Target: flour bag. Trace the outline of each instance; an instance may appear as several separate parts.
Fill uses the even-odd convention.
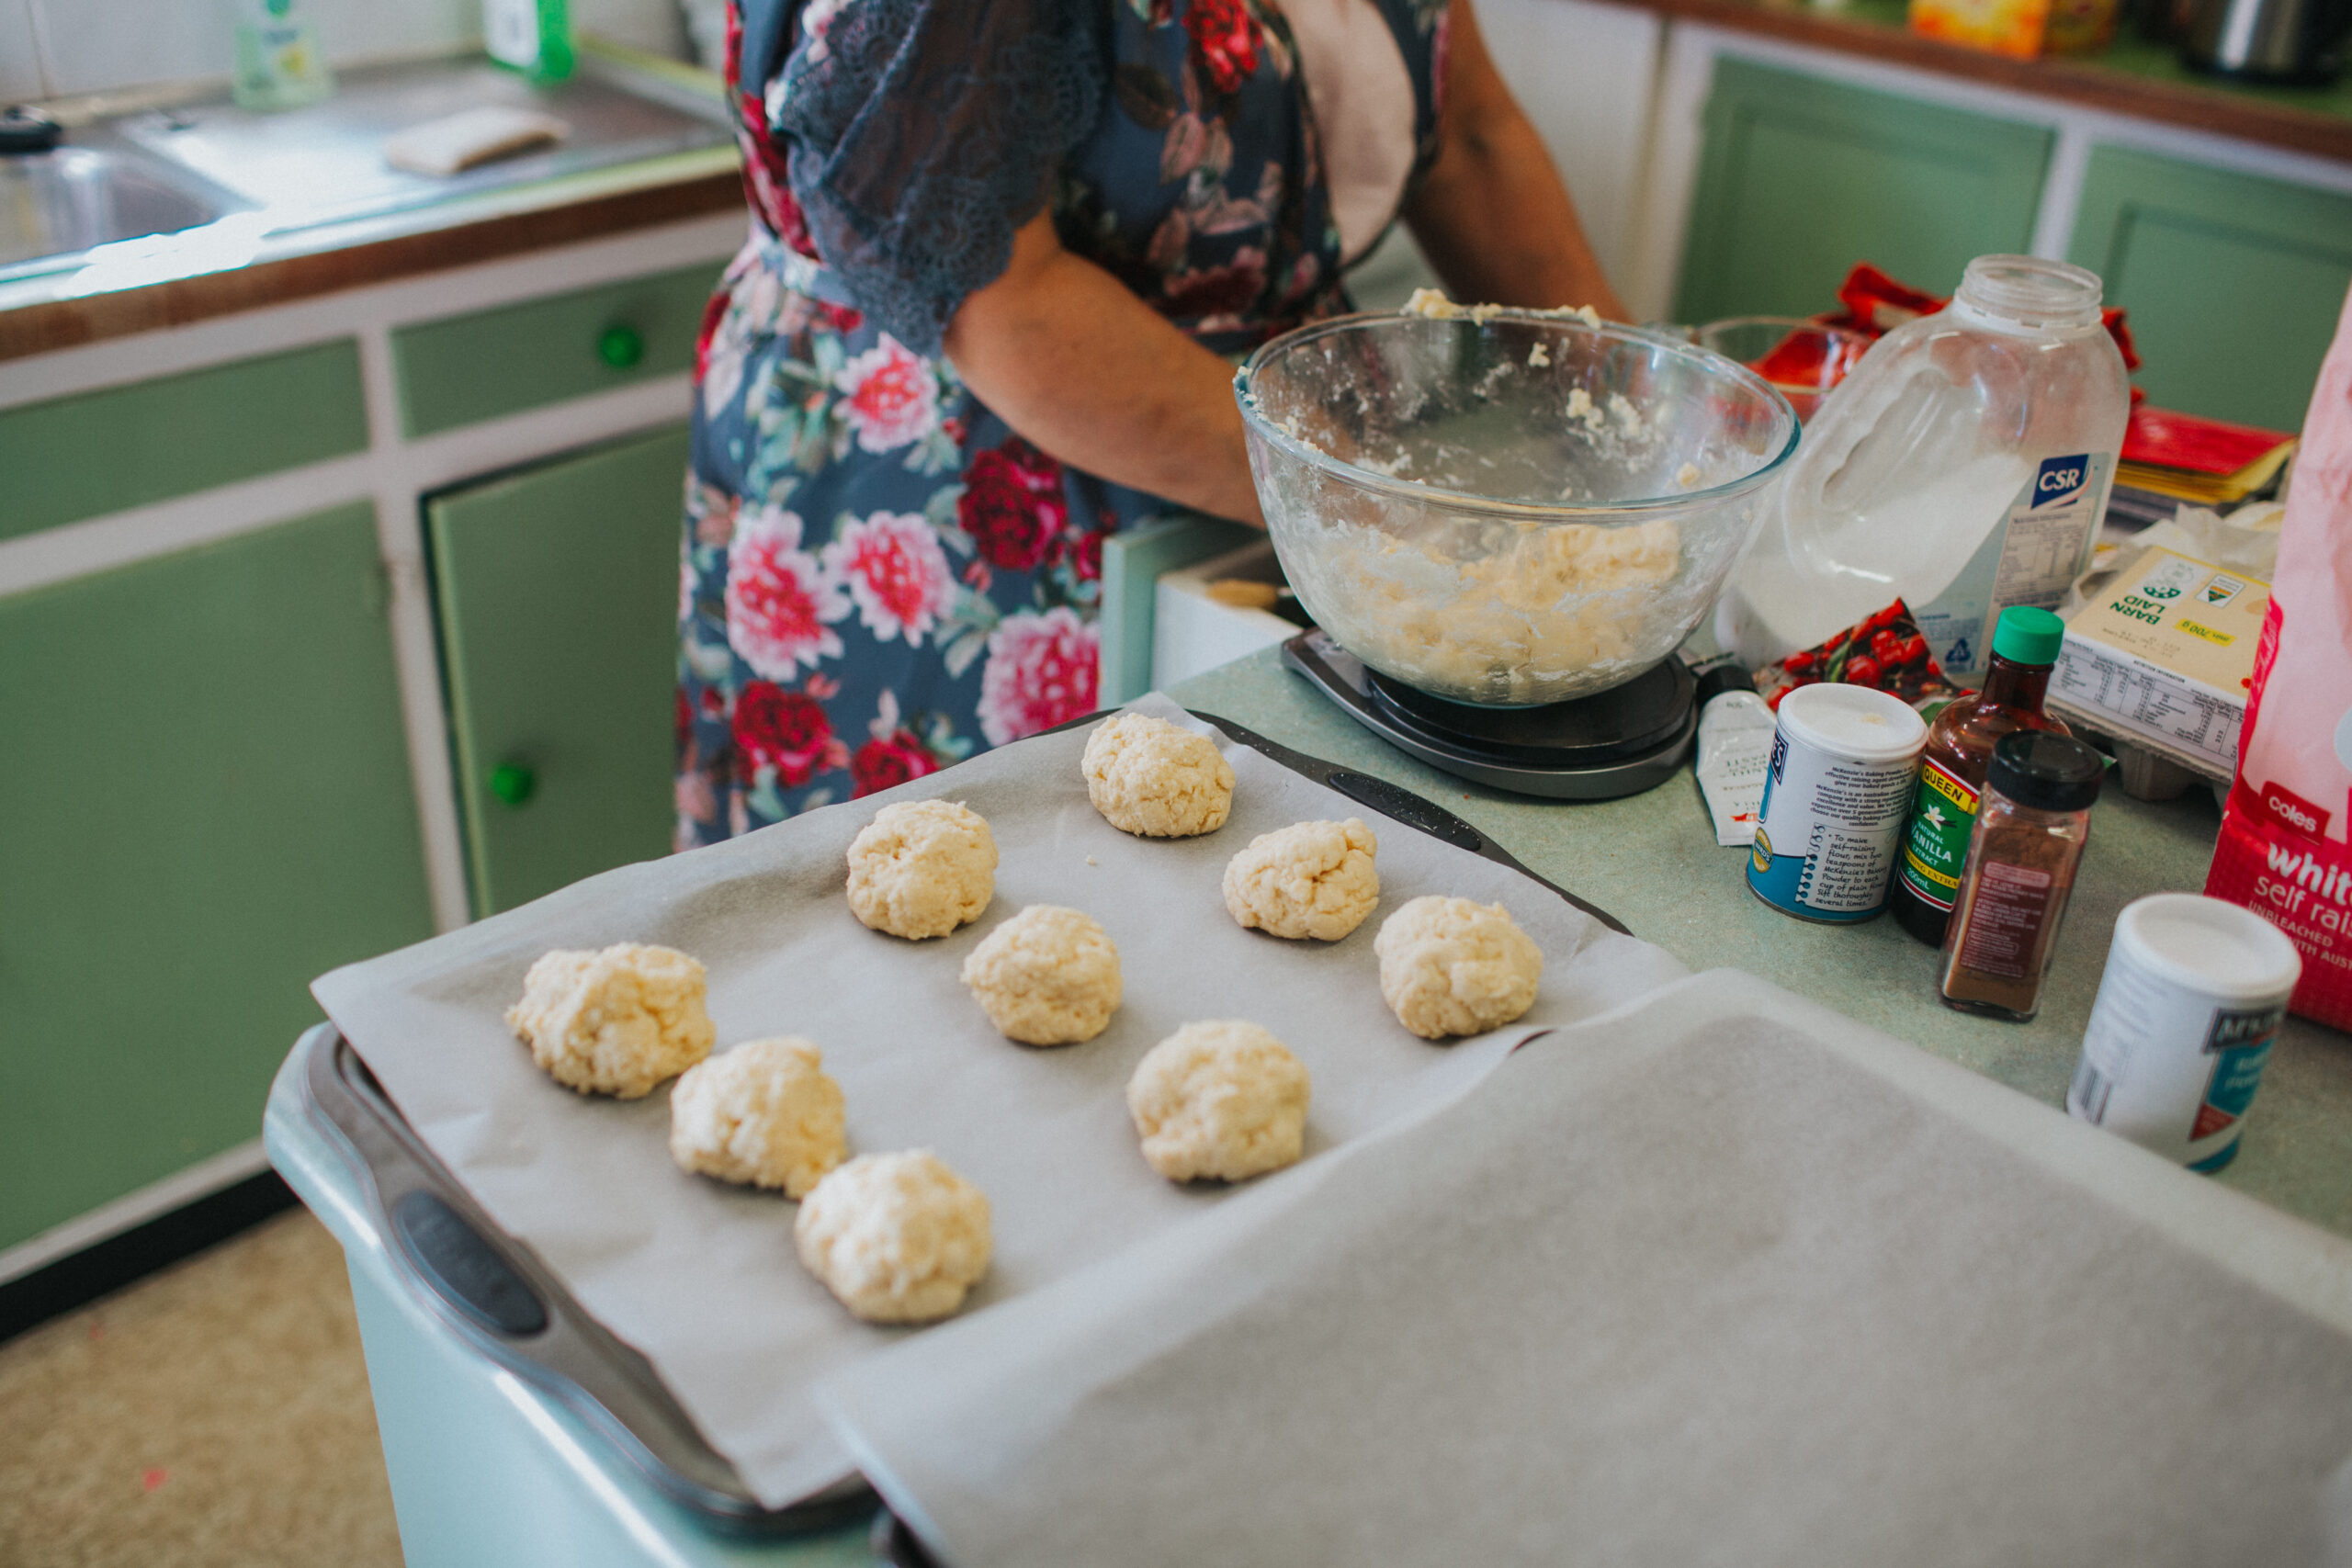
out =
[[[2348,299],[2308,414],[2283,521],[2272,596],[2260,632],[2237,768],[2205,891],[2266,917],[2293,941],[2305,960],[2290,1010],[2337,1029],[2352,1029],[2352,299]]]

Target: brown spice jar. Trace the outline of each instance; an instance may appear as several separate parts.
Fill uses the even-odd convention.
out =
[[[2081,740],[2044,731],[2020,730],[1996,742],[1952,918],[1945,936],[1941,998],[1954,1009],[2020,1021],[2033,1018],[2087,835],[2089,808],[2096,799],[2105,761]]]

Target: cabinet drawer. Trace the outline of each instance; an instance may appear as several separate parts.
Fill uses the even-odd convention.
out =
[[[422,435],[688,369],[703,311],[724,265],[711,261],[657,275],[399,329],[392,335],[404,433]]]
[[[2300,429],[2352,276],[2352,197],[2132,150],[2099,145],[2091,153],[2070,247],[2070,259],[2102,275],[2107,304],[2124,307],[2145,365],[2137,379],[2160,406],[2292,432]]]
[[[672,837],[679,536],[688,436],[679,424],[428,500],[425,510],[474,914],[490,915],[617,864],[666,853]]]
[[[363,450],[369,440],[356,344],[344,340],[0,410],[0,539]]]
[[[0,1249],[255,1137],[271,1077],[300,1031],[318,1018],[307,984],[317,973],[430,936],[432,922],[372,507],[360,503],[175,554],[0,599]]]

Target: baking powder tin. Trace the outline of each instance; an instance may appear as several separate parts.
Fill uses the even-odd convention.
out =
[[[1789,690],[1780,702],[1765,789],[1746,874],[1748,886],[1762,901],[1785,913],[1825,923],[1860,923],[1883,912],[1901,833],[1911,804],[1927,727],[1907,703],[1876,689],[1842,683],[1822,683]]]

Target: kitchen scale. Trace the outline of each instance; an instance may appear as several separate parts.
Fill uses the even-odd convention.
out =
[[[1352,718],[1397,748],[1443,772],[1512,793],[1559,800],[1600,801],[1642,793],[1671,777],[1690,754],[1703,699],[1747,682],[1724,660],[1694,670],[1678,653],[1623,684],[1575,700],[1530,707],[1478,707],[1430,695],[1370,670],[1321,629],[1309,629],[1282,644],[1283,661],[1313,683]]]

